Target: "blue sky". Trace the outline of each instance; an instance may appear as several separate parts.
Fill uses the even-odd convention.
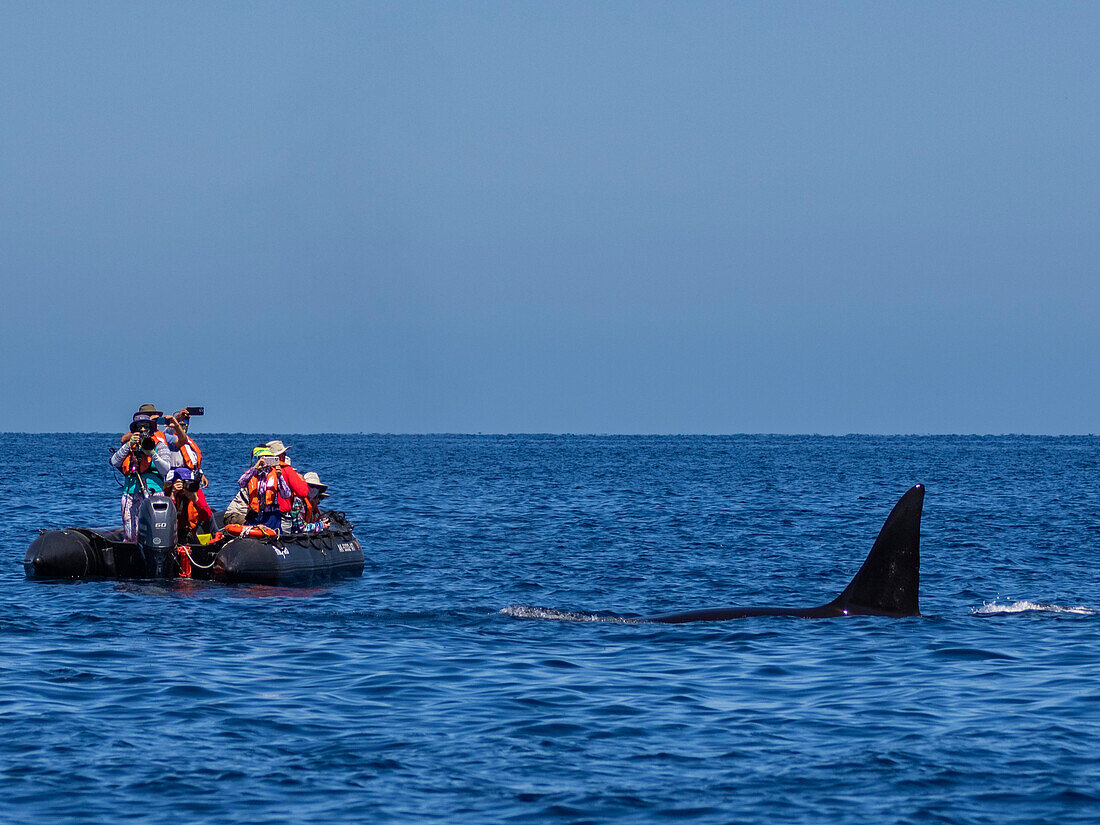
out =
[[[1095,380],[1100,308],[1100,6],[1089,3],[402,3],[0,3],[0,430],[115,430],[141,402],[206,405],[206,431],[317,432],[1100,432],[1100,391]]]

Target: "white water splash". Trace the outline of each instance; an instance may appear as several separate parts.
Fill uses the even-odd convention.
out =
[[[573,622],[595,622],[632,624],[639,623],[640,619],[634,619],[617,616],[580,612],[573,612],[541,607],[518,605],[511,605],[499,611],[500,614],[515,618]]]
[[[1027,612],[1037,612],[1064,613],[1078,615],[1094,615],[1098,611],[1082,606],[1067,607],[1056,605],[1022,600],[1007,604],[1000,604],[996,601],[984,603],[982,607],[972,611],[972,615],[984,615],[1013,614]]]

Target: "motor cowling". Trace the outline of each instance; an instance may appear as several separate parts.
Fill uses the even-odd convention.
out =
[[[137,543],[145,559],[147,577],[173,577],[179,574],[176,568],[177,523],[176,506],[168,496],[154,495],[143,500],[139,508],[137,524]]]

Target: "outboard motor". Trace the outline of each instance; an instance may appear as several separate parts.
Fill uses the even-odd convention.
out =
[[[161,495],[154,495],[143,499],[138,512],[137,533],[137,543],[145,561],[146,576],[152,578],[174,577],[178,575],[176,546],[177,542],[177,514],[175,505],[169,497]]]

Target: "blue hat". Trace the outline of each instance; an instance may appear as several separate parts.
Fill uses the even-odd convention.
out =
[[[176,480],[191,481],[194,479],[193,473],[189,468],[183,467],[179,467],[169,471],[165,477],[165,481],[167,484]]]
[[[156,427],[156,422],[148,415],[139,413],[134,415],[130,428],[130,432],[137,432],[143,426],[149,426],[155,429]]]

